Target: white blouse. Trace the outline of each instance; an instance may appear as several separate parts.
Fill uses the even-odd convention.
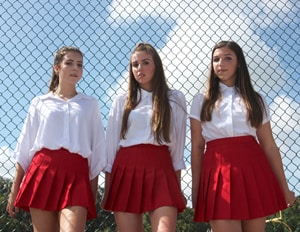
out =
[[[13,156],[22,167],[26,171],[35,153],[43,148],[47,148],[53,150],[64,148],[73,153],[77,153],[83,157],[88,159],[90,174],[90,179],[95,178],[106,165],[106,159],[105,136],[98,102],[95,98],[79,93],[74,97],[66,101],[56,96],[50,92],[44,95],[35,97],[31,102],[28,113],[16,146]]]
[[[112,105],[109,115],[106,137],[107,149],[107,156],[108,164],[106,168],[106,172],[111,172],[112,167],[116,154],[120,147],[126,147],[139,144],[148,144],[159,145],[155,140],[153,135],[151,125],[152,111],[152,93],[141,89],[141,101],[136,108],[131,111],[128,120],[128,130],[125,139],[121,139],[120,135],[123,112],[126,100],[127,94],[118,95]],[[185,164],[183,159],[186,131],[186,121],[187,117],[185,96],[178,90],[169,90],[169,97],[171,109],[170,143],[164,143],[162,144],[167,145],[171,154],[174,170],[185,169]]]
[[[247,119],[247,111],[244,103],[241,97],[234,87],[229,87],[223,84],[224,83],[219,83],[222,96],[222,100],[217,101],[215,105],[216,105],[212,113],[212,121],[201,122],[202,130],[202,134],[206,142],[216,139],[227,137],[243,136],[247,135],[251,135],[256,137],[256,128],[251,126],[249,121]],[[200,121],[200,114],[202,106],[204,99],[204,94],[200,93],[194,96],[191,107],[189,117]],[[270,115],[269,108],[266,103],[265,99],[262,97],[265,107],[262,125],[271,120]]]

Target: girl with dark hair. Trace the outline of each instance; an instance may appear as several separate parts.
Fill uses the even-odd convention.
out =
[[[206,94],[197,94],[193,100],[190,113],[192,147],[191,154],[192,176],[192,201],[195,211],[194,220],[198,222],[208,220],[214,232],[220,232],[233,231],[237,232],[248,231],[263,232],[265,225],[265,217],[292,205],[295,201],[295,194],[289,190],[285,177],[279,150],[276,145],[271,131],[269,109],[263,97],[254,90],[242,50],[234,41],[222,41],[213,48],[207,90]]]
[[[181,169],[185,168],[183,156],[186,132],[186,104],[184,95],[180,91],[169,89],[164,73],[162,62],[157,52],[150,44],[140,43],[134,49],[130,58],[129,85],[127,94],[119,95],[113,103],[110,111],[106,135],[108,164],[107,168],[105,192],[102,205],[105,210],[113,211],[119,232],[125,231],[138,232],[143,231],[143,213],[149,212],[152,227],[152,231],[175,231],[177,214],[185,209],[185,199],[182,194],[180,185],[181,175]]]
[[[16,161],[16,172],[8,201],[7,210],[13,218],[20,208],[30,212],[34,231],[44,232],[63,231],[84,232],[86,220],[97,217],[95,203],[97,191],[98,174],[106,165],[104,130],[97,100],[90,96],[85,95],[76,91],[76,84],[80,81],[83,71],[83,54],[78,48],[65,46],[59,49],[54,58],[53,72],[48,93],[44,95],[35,97],[32,101],[14,153]]]

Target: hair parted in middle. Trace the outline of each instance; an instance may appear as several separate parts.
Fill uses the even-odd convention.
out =
[[[214,108],[217,101],[222,98],[221,93],[219,89],[219,85],[220,79],[216,74],[213,68],[213,56],[216,49],[227,48],[234,52],[237,58],[238,66],[236,72],[236,78],[234,86],[241,96],[246,106],[248,114],[248,120],[252,126],[257,128],[262,124],[263,118],[263,113],[265,109],[264,103],[261,97],[254,89],[252,85],[251,80],[246,61],[244,56],[243,51],[239,45],[235,42],[231,41],[221,41],[215,45],[213,49],[211,54],[210,73],[208,79],[208,87],[201,111],[201,121],[210,121],[212,116],[212,112]]]
[[[160,145],[163,141],[170,142],[170,127],[171,107],[169,102],[168,93],[169,90],[163,68],[163,64],[159,55],[153,46],[148,43],[139,43],[133,50],[130,58],[129,73],[129,79],[128,94],[123,114],[122,124],[121,131],[121,138],[125,140],[128,126],[128,118],[131,111],[138,105],[141,100],[141,89],[139,84],[134,77],[132,69],[132,56],[135,52],[139,52],[141,51],[152,56],[155,66],[155,70],[154,75],[152,79],[152,95],[153,113],[151,123],[155,139]]]
[[[64,56],[69,52],[76,52],[80,54],[83,58],[83,53],[81,52],[79,48],[71,46],[63,46],[55,53],[54,58],[54,63],[52,69],[52,74],[49,88],[49,92],[55,92],[59,84],[59,77],[55,71],[54,69],[54,65],[60,65],[63,60]]]

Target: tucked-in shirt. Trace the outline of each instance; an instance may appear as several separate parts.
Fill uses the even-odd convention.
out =
[[[245,104],[243,100],[240,95],[234,87],[229,87],[219,82],[222,98],[215,103],[215,107],[212,113],[212,120],[210,121],[201,122],[202,128],[202,134],[206,142],[216,139],[228,137],[242,136],[249,135],[256,137],[256,128],[251,126],[251,125],[247,118],[247,112]],[[204,98],[204,94],[200,93],[194,96],[191,107],[189,117],[197,120],[201,121],[200,116],[201,111]],[[270,115],[269,108],[266,103],[265,99],[261,96],[263,100],[265,108],[263,116],[263,120],[262,125],[271,120],[270,119]]]
[[[141,102],[130,112],[128,120],[128,128],[125,139],[121,139],[120,133],[124,108],[127,96],[128,95],[124,94],[117,96],[112,105],[109,116],[106,134],[107,152],[107,156],[108,164],[105,171],[111,172],[112,167],[116,154],[120,147],[126,147],[141,144],[148,144],[159,145],[155,139],[151,125],[151,120],[153,112],[152,99],[152,93],[141,89]],[[171,154],[174,170],[185,169],[185,164],[183,159],[186,131],[186,121],[187,117],[186,108],[186,101],[184,96],[179,90],[170,90],[168,94],[171,107],[170,142],[163,142],[162,145],[167,145]]]
[[[88,159],[90,174],[90,179],[95,178],[106,165],[106,159],[105,136],[98,101],[94,98],[80,93],[66,101],[56,96],[51,91],[48,94],[35,97],[31,102],[28,113],[16,146],[13,156],[22,167],[26,171],[35,153],[43,148],[54,150],[64,148],[68,150],[72,153],[76,153]]]

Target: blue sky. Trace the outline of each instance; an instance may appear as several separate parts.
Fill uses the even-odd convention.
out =
[[[16,139],[19,134],[30,101],[34,96],[47,92],[54,52],[63,45],[76,45],[84,52],[85,68],[83,78],[78,87],[87,94],[95,96],[99,101],[104,122],[106,126],[107,113],[115,95],[126,90],[127,84],[126,80],[130,51],[140,41],[150,42],[158,49],[164,64],[166,75],[171,86],[180,90],[185,94],[189,108],[193,96],[204,88],[211,49],[215,43],[221,40],[234,40],[243,47],[256,90],[265,96],[270,106],[272,115],[272,124],[276,141],[282,152],[287,176],[293,188],[299,195],[300,183],[299,133],[300,109],[300,98],[299,94],[300,84],[300,27],[300,2],[296,0],[286,1],[271,0],[261,1],[246,1],[242,0],[232,1],[213,0],[209,1],[171,0],[153,0],[150,4],[145,1],[130,0],[108,1],[43,1],[0,1],[0,107],[0,146],[8,153],[14,148]],[[186,156],[189,167],[189,132],[188,130]],[[12,165],[8,160],[6,165]]]

